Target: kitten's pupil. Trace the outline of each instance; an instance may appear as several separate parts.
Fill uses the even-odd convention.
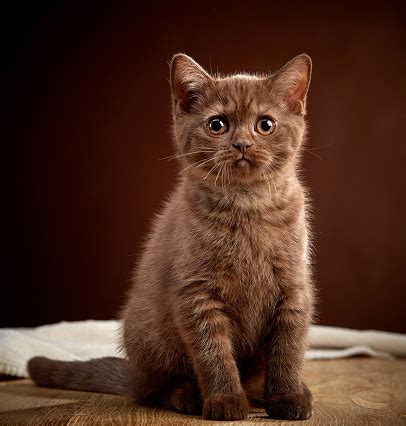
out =
[[[262,117],[256,122],[255,127],[255,131],[264,136],[270,135],[274,132],[276,125],[275,121],[269,117]]]
[[[215,119],[213,119],[211,123],[211,129],[215,132],[220,132],[223,128],[225,125],[222,121],[221,119],[217,118]]]
[[[271,120],[267,119],[263,119],[261,122],[260,126],[263,131],[266,132],[267,132],[272,128],[273,124]]]

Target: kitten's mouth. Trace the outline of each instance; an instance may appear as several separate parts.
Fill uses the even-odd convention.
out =
[[[252,164],[251,163],[247,158],[243,156],[235,161],[235,164],[239,167],[247,167]]]

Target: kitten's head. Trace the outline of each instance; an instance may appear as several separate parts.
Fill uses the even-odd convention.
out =
[[[297,56],[274,74],[265,76],[238,74],[224,77],[211,75],[186,54],[176,54],[171,61],[171,83],[173,99],[174,134],[180,161],[183,167],[182,173],[217,184],[228,185],[238,183],[246,184],[269,179],[269,174],[276,173],[295,161],[305,130],[306,95],[309,87],[312,66],[310,57],[304,54]]]

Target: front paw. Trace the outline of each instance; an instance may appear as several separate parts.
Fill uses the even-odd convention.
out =
[[[273,419],[286,420],[304,420],[310,418],[312,414],[312,396],[310,391],[305,384],[302,384],[302,392],[282,393],[274,394],[267,397],[264,405],[269,417]]]
[[[240,420],[244,419],[248,416],[249,406],[247,399],[244,392],[238,394],[220,393],[213,394],[207,397],[204,403],[203,416],[205,419],[216,420]]]

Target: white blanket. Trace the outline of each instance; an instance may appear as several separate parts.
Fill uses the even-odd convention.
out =
[[[60,360],[86,360],[106,356],[124,356],[118,349],[121,337],[119,321],[89,321],[65,322],[33,328],[6,328],[0,329],[0,373],[20,377],[28,377],[26,366],[27,361],[34,356],[43,356]],[[375,331],[360,331],[341,328],[322,326],[312,326],[310,333],[310,348],[306,354],[306,359],[326,359],[343,358],[355,355],[365,355],[384,358],[390,358],[394,356],[406,356],[406,335]]]

